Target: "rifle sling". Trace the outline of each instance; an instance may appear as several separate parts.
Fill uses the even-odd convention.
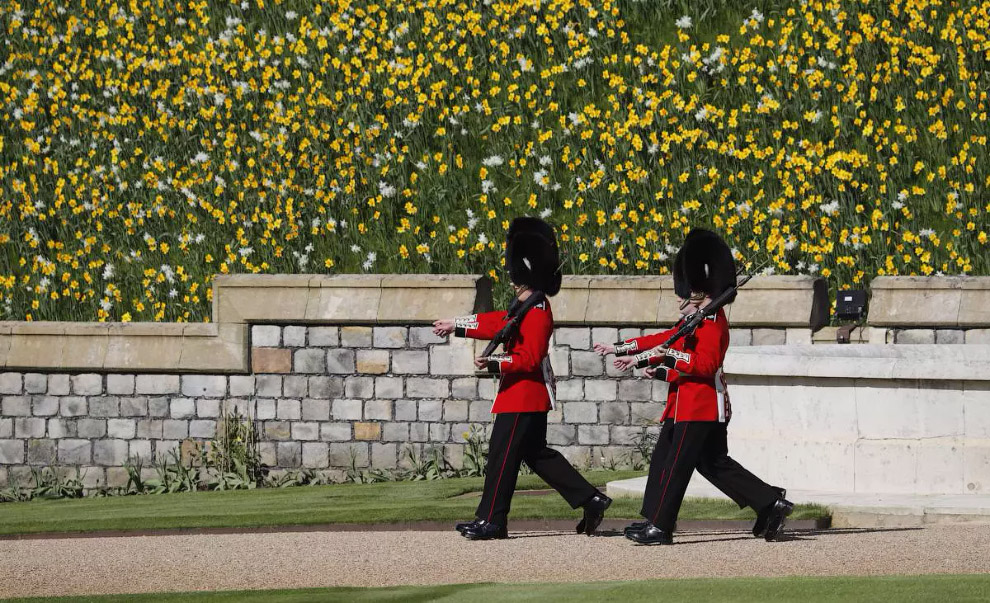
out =
[[[519,298],[516,298],[510,306],[507,317],[509,321],[495,336],[489,343],[482,353],[482,357],[489,357],[499,344],[506,345],[514,336],[517,332],[522,320],[528,311],[546,299],[545,293],[538,291],[534,291],[526,300],[517,304]]]

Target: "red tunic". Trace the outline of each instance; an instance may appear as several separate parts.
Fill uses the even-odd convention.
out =
[[[554,377],[549,358],[549,341],[553,331],[553,316],[548,301],[544,301],[529,310],[521,321],[517,335],[510,343],[506,354],[492,354],[488,370],[500,375],[498,390],[491,412],[496,413],[519,412],[549,412],[555,405],[555,392]],[[461,317],[455,320],[455,332],[457,336],[491,340],[506,323],[507,311],[496,311]]]
[[[672,417],[675,422],[692,421],[710,421],[727,422],[731,416],[731,408],[722,366],[729,342],[729,329],[726,317],[720,308],[717,314],[702,321],[694,333],[675,342],[665,354],[651,353],[651,349],[659,345],[676,332],[679,323],[674,328],[652,335],[629,339],[617,346],[617,355],[641,352],[639,357],[658,369],[658,377],[670,383],[667,402],[661,421]]]

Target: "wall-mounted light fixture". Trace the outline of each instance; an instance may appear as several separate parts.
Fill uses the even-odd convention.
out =
[[[865,290],[841,290],[837,293],[836,306],[836,317],[841,320],[852,321],[852,323],[838,327],[836,338],[836,343],[850,343],[851,331],[862,325],[866,314],[867,302],[867,294]]]

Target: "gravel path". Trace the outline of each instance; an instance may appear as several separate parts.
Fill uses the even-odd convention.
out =
[[[551,582],[717,576],[856,575],[990,572],[990,525],[955,525],[917,529],[845,530],[791,532],[785,542],[767,543],[740,532],[686,532],[677,535],[675,547],[640,547],[617,535],[593,538],[558,532],[516,532],[505,541],[471,542],[452,532],[328,532],[85,538],[41,540],[0,541],[0,597],[336,586],[368,586],[476,582]]]

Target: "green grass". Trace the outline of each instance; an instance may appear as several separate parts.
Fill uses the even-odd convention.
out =
[[[261,527],[342,523],[384,523],[422,521],[452,521],[471,517],[479,499],[460,495],[481,490],[482,478],[460,478],[428,482],[394,482],[375,484],[350,484],[241,491],[219,491],[175,494],[10,503],[0,505],[0,534],[223,527]],[[577,518],[579,512],[572,510],[556,493],[545,496],[515,496],[511,519],[542,519]],[[680,519],[751,519],[754,515],[749,509],[740,510],[729,501],[688,499],[682,507]],[[606,517],[619,518],[637,518],[640,501],[632,499],[617,499]],[[584,474],[595,485],[601,487],[609,481],[637,476],[633,471],[595,471]],[[796,508],[793,519],[817,518],[827,514],[825,508],[810,506]],[[520,477],[517,489],[539,489],[547,487],[538,477],[529,475]]]
[[[556,584],[475,584],[378,588],[341,588],[158,594],[88,597],[71,597],[48,599],[54,601],[152,601],[175,602],[228,600],[288,603],[315,601],[484,601],[600,601],[604,600],[643,601],[703,601],[707,603],[729,602],[738,603],[776,601],[826,602],[871,601],[886,600],[901,603],[986,601],[990,588],[990,575],[929,575],[922,576],[748,578],[692,579]]]

